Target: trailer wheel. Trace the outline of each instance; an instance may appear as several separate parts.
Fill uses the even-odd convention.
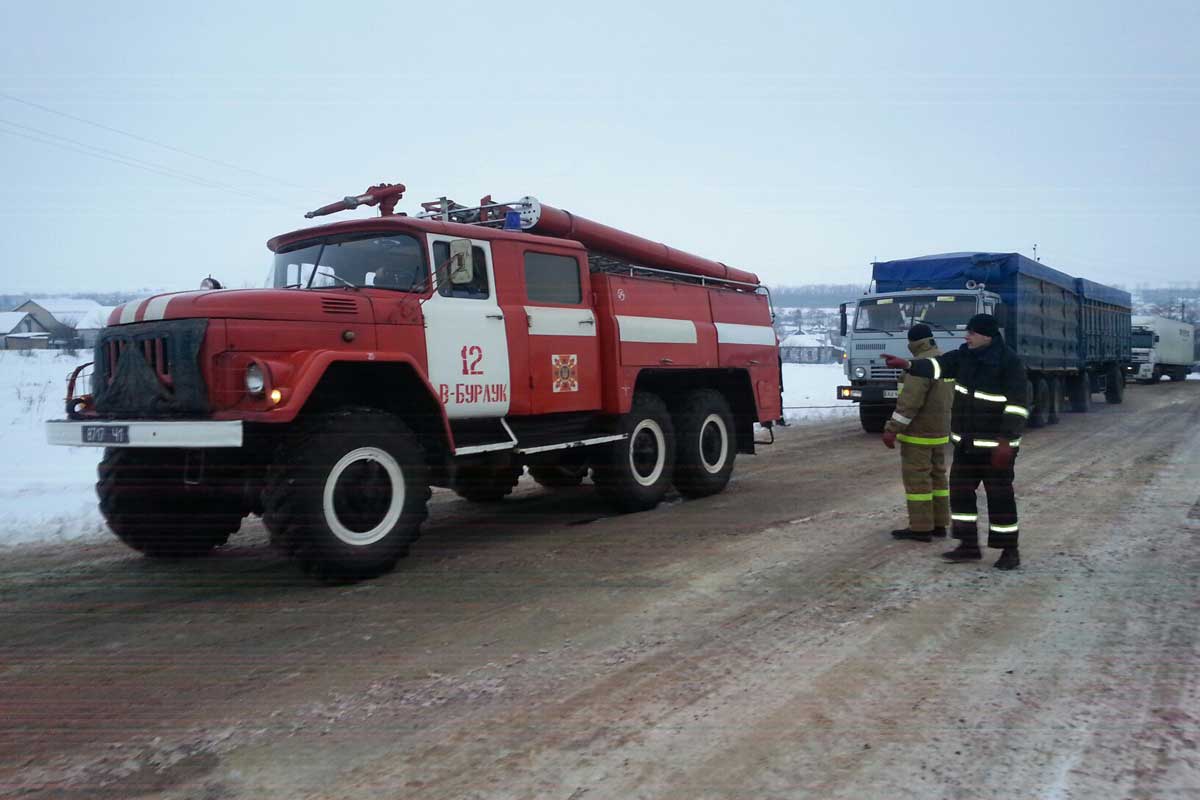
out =
[[[186,457],[183,451],[168,449],[107,448],[97,468],[98,480],[95,486],[100,510],[112,532],[126,545],[153,558],[182,558],[200,556],[225,543],[240,526],[243,515],[239,496],[206,486],[189,486],[184,481]]]
[[[1171,370],[1168,374],[1170,382],[1181,381],[1186,380],[1187,373],[1180,369],[1176,368]]]
[[[482,503],[493,503],[501,501],[513,491],[523,471],[522,467],[507,458],[500,460],[491,460],[459,466],[455,472],[454,490],[459,496],[471,502]]]
[[[868,433],[880,433],[884,431],[887,420],[894,411],[894,406],[890,404],[870,403],[859,403],[860,422],[863,430]]]
[[[1105,396],[1107,404],[1119,404],[1123,402],[1124,386],[1124,381],[1121,369],[1119,365],[1111,365],[1106,371]]]
[[[631,512],[647,510],[657,505],[665,495],[673,478],[676,445],[673,425],[665,404],[657,395],[640,391],[635,395],[631,411],[622,417],[617,431],[628,437],[605,447],[595,464],[593,478],[599,494],[620,510]]]
[[[681,494],[687,497],[703,497],[718,493],[727,485],[733,470],[737,449],[733,417],[727,401],[721,393],[710,389],[693,391],[686,396],[674,415],[676,442],[675,486]]]
[[[1068,378],[1068,389],[1071,411],[1078,413],[1087,413],[1091,407],[1091,377],[1089,372],[1085,370]]]
[[[1028,394],[1030,401],[1028,427],[1032,429],[1045,427],[1049,423],[1050,407],[1050,389],[1047,381],[1044,377],[1040,377],[1031,383]]]
[[[423,452],[414,433],[397,417],[372,409],[352,408],[316,417],[307,422],[279,448],[268,474],[263,500],[265,524],[276,534],[273,539],[296,556],[307,571],[326,581],[344,581],[370,578],[391,570],[418,537],[431,492]]]

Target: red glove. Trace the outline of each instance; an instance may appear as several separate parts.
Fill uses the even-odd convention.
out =
[[[1008,440],[999,439],[999,445],[992,450],[990,459],[992,467],[996,469],[1004,469],[1010,466],[1013,462],[1014,451]]]
[[[886,431],[882,435],[882,441],[885,446],[890,449],[895,449],[896,432]]]
[[[906,370],[911,366],[911,362],[906,359],[884,353],[882,357],[885,363],[889,368]]]

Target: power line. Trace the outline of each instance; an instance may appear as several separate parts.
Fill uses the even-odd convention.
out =
[[[167,144],[58,110],[0,91],[0,97],[52,114],[117,134],[216,165],[265,179],[292,188],[310,191],[312,187],[304,187],[279,178],[195,153]]]
[[[0,127],[0,132],[102,159],[209,188],[230,192],[252,199],[279,205],[287,205],[277,198],[251,193],[229,185],[207,179],[100,147],[28,126],[6,120],[0,119],[0,124],[27,131],[35,135],[14,130],[6,130]]]

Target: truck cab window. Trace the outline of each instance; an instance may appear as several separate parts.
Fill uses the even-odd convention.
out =
[[[405,234],[385,235],[361,234],[331,237],[276,254],[268,286],[275,288],[324,289],[354,286],[375,286],[408,292],[429,273],[421,246],[416,238]]]
[[[582,300],[582,288],[579,264],[576,258],[565,256],[531,252],[526,252],[524,258],[524,269],[527,297],[531,302],[535,302],[568,305],[579,304]]]
[[[482,248],[475,245],[472,249],[472,259],[474,266],[473,280],[468,284],[453,284],[443,275],[438,277],[439,283],[437,290],[441,296],[474,299],[487,299],[490,295],[486,255]],[[448,241],[434,241],[433,248],[435,269],[439,268],[450,259],[450,246]]]

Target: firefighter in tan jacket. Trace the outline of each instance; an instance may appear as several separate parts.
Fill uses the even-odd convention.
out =
[[[906,496],[909,523],[907,528],[895,530],[891,533],[895,538],[928,542],[935,536],[944,537],[950,522],[950,510],[945,451],[949,438],[950,414],[953,401],[953,382],[920,377],[905,372],[898,396],[896,410],[885,426],[883,443],[893,449],[897,440],[901,443],[902,478]],[[942,354],[935,344],[930,326],[917,323],[908,332],[909,348],[914,358],[931,358]]]

